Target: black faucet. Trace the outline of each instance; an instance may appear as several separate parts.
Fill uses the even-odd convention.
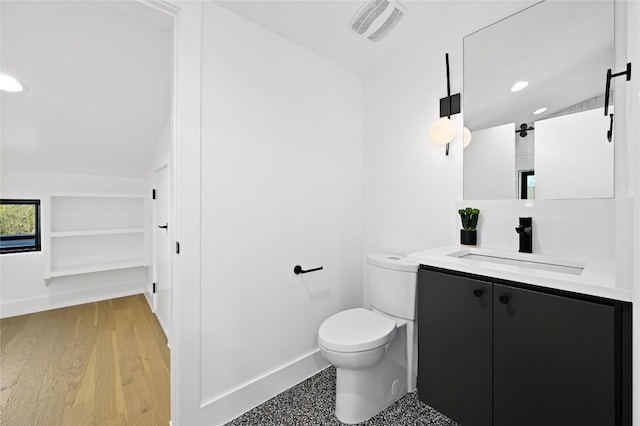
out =
[[[515,228],[516,231],[519,235],[519,252],[528,253],[532,253],[532,217],[519,217],[519,226]]]

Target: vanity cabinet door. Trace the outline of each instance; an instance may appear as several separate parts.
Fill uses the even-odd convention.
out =
[[[492,422],[492,284],[484,282],[428,270],[420,269],[418,281],[418,334],[419,338],[418,359],[418,393],[419,399],[464,426],[490,426]]]
[[[494,426],[565,426],[569,425],[592,426],[615,425],[615,419],[615,307],[546,294],[495,284],[493,296],[494,316]]]

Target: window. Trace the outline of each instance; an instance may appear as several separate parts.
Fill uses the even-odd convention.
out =
[[[40,200],[20,200],[0,199],[0,253],[11,253],[33,251],[40,251],[41,247],[40,226]]]
[[[535,175],[533,170],[528,171],[521,171],[520,188],[520,199],[535,199]]]

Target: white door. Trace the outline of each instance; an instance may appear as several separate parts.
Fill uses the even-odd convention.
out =
[[[164,331],[168,341],[171,341],[170,331],[172,324],[172,296],[170,242],[170,233],[172,225],[168,223],[168,216],[170,204],[169,179],[168,167],[165,165],[154,173],[154,185],[155,197],[153,201],[153,274],[155,286],[155,312],[160,324]]]

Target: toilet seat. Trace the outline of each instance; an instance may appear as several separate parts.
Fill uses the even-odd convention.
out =
[[[343,311],[333,315],[323,322],[318,333],[318,343],[326,349],[338,352],[360,352],[374,349],[386,345],[394,336],[396,329],[396,322],[386,317],[363,308],[356,308]]]

